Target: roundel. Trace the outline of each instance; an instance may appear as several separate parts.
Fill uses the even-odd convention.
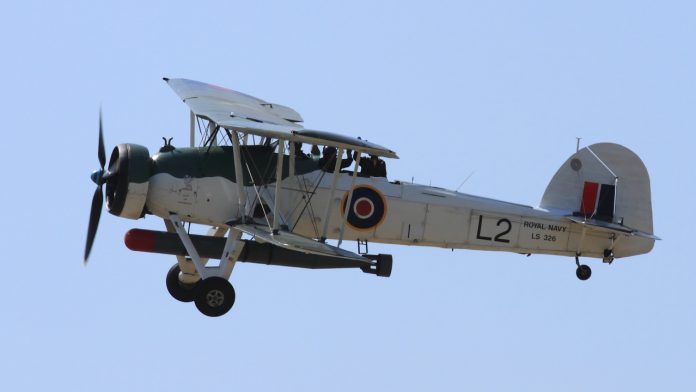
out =
[[[368,230],[377,227],[383,220],[386,215],[386,202],[383,196],[380,192],[373,188],[365,186],[359,186],[354,188],[351,200],[348,207],[347,218],[347,223],[353,228],[359,230]],[[348,194],[346,193],[341,204],[341,214],[343,215],[346,210],[346,201]]]

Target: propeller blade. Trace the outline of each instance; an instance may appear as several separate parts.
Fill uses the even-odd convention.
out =
[[[93,198],[89,221],[86,244],[85,249],[84,259],[84,263],[87,264],[88,258],[94,241],[100,218],[101,210],[103,206],[103,198],[102,185],[96,188]]]
[[[98,156],[101,167],[101,169],[104,169],[106,162],[105,151],[103,139],[102,112],[100,107],[99,120],[99,135]]]

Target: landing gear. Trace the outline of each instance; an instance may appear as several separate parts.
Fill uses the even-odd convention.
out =
[[[576,270],[576,275],[579,279],[583,281],[588,280],[591,276],[592,271],[590,267],[586,265],[579,265]]]
[[[603,255],[603,262],[606,263],[610,264],[614,261],[614,257],[613,250],[609,249],[605,249]]]
[[[579,255],[576,255],[576,259],[575,257],[577,267],[576,272],[576,277],[582,281],[588,280],[591,276],[592,272],[590,267],[579,262]]]
[[[195,269],[195,274],[201,278],[195,283],[191,284],[181,283],[178,278],[180,270],[179,263],[172,268],[167,276],[167,287],[171,295],[178,300],[185,302],[193,301],[200,312],[209,317],[218,317],[223,315],[231,309],[235,301],[235,293],[234,289],[228,280],[235,264],[244,247],[244,243],[241,239],[241,231],[229,230],[218,266],[206,266],[208,259],[201,258],[182,222],[176,214],[171,214],[168,229],[177,233],[181,242],[189,255],[186,261],[190,261]],[[228,229],[219,229],[215,230],[221,237]]]
[[[196,284],[187,284],[180,282],[179,275],[181,271],[179,265],[177,264],[171,267],[166,277],[166,283],[167,289],[171,296],[177,300],[183,302],[192,302],[194,299],[194,293]]]
[[[224,278],[213,276],[200,281],[196,286],[195,291],[195,304],[199,311],[205,315],[211,317],[216,317],[221,316],[228,312],[232,307],[235,301],[235,292],[233,286]]]

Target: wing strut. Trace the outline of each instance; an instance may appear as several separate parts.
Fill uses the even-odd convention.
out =
[[[356,149],[356,158],[352,176],[350,189],[347,197],[343,213],[343,219],[341,220],[340,231],[338,242],[339,248],[342,243],[345,229],[345,222],[347,222],[350,205],[352,201],[353,192],[358,169],[359,167],[362,152]]]
[[[338,176],[341,168],[342,158],[344,150],[343,148],[338,148],[336,155],[336,161],[334,170],[333,175],[331,188],[328,202],[327,202],[325,211],[324,216],[324,223],[322,233],[320,240],[322,243],[326,241],[328,231],[328,227],[330,219],[330,210],[333,203],[334,196],[336,188]]]
[[[235,178],[238,188],[238,205],[242,221],[242,223],[246,223],[246,191],[243,180],[243,170],[241,160],[241,151],[239,141],[239,133],[233,129],[231,137],[233,146],[233,155],[235,170]]]
[[[293,178],[295,175],[295,144],[288,141],[289,157],[289,169],[288,178]]]
[[[282,182],[283,166],[284,156],[285,140],[278,138],[277,164],[276,171],[276,183],[274,200],[273,217],[273,233],[277,235],[280,225],[280,221],[278,209],[279,208],[281,193]]]
[[[190,111],[190,147],[195,147],[195,135],[196,121],[196,117],[193,111]]]

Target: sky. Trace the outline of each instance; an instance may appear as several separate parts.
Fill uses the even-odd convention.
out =
[[[6,169],[0,199],[5,221],[0,234],[4,276],[0,291],[0,379],[5,390],[137,391],[218,390],[299,391],[458,390],[609,391],[695,390],[696,386],[696,290],[693,251],[695,190],[693,168],[696,91],[695,7],[692,2],[604,1],[375,1],[346,2],[21,1],[5,3],[0,14],[2,151],[0,165]],[[134,142],[156,151],[164,135],[181,147],[188,141],[188,110],[160,78],[183,77],[221,85],[297,109],[308,127],[363,137],[397,151],[401,159],[387,161],[390,177],[455,189],[473,171],[461,191],[536,206],[555,171],[575,150],[577,136],[583,145],[607,141],[625,145],[643,158],[651,177],[655,233],[662,238],[651,253],[604,265],[598,260],[587,260],[594,273],[588,282],[577,281],[572,258],[371,244],[370,251],[394,255],[393,275],[387,280],[355,270],[319,271],[239,263],[230,277],[238,295],[234,308],[224,317],[212,319],[169,297],[163,282],[174,257],[128,251],[122,237],[130,227],[163,229],[159,219],[124,220],[104,212],[88,268],[81,264],[93,187],[88,175],[97,168],[98,108],[103,107],[107,152],[117,143]]]

